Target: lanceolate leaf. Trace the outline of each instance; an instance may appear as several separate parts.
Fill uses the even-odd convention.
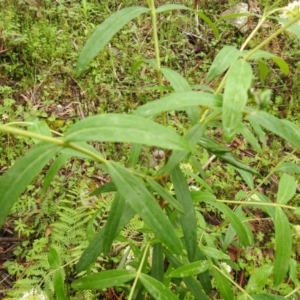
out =
[[[182,151],[174,151],[170,157],[167,163],[164,167],[159,170],[159,174],[165,176],[169,174],[173,169],[175,167],[187,156],[188,152]],[[185,138],[193,147],[197,142],[203,135],[206,129],[206,125],[202,123],[198,123],[192,127],[186,135]]]
[[[146,117],[150,116],[154,116],[160,113],[165,111],[176,110],[183,110],[189,106],[195,106],[199,105],[212,107],[217,106],[221,106],[222,102],[221,101],[221,97],[217,95],[212,94],[203,92],[195,92],[192,91],[188,92],[183,92],[171,94],[170,96],[165,97],[158,100],[152,101],[140,107],[136,110],[135,114]]]
[[[263,58],[268,59],[272,59],[280,68],[285,75],[287,75],[289,72],[289,67],[288,65],[282,58],[275,55],[269,52],[261,50],[258,50],[248,59],[253,60],[258,60]],[[247,54],[247,50],[245,53],[245,57]]]
[[[271,275],[273,270],[273,266],[269,264],[266,264],[262,266],[254,271],[249,280],[246,287],[246,291],[249,293],[255,293],[261,291],[265,285],[267,281]]]
[[[164,276],[164,262],[163,247],[161,243],[157,243],[153,245],[152,261],[151,276],[157,280],[163,282]]]
[[[210,277],[208,273],[207,275],[207,271],[203,273],[200,273],[200,275],[205,275],[205,278],[203,278],[203,281],[201,279],[201,284],[193,277],[185,277],[183,278],[183,282],[185,283],[189,290],[197,300],[207,300],[209,299],[205,294],[203,291],[203,282],[205,279],[208,280],[208,284],[210,279]],[[174,256],[171,252],[166,249],[164,251],[168,259],[176,269],[182,267],[182,265],[176,256]],[[197,256],[197,260],[201,260],[205,257],[198,258]],[[207,293],[209,294],[210,292],[209,285]],[[201,256],[203,255],[198,255]]]
[[[241,55],[241,52],[234,47],[232,46],[224,46],[219,52],[213,62],[207,75],[207,81],[211,81],[212,80],[219,75],[220,75],[229,68],[232,63]]]
[[[207,260],[203,260],[199,261],[196,261],[192,263],[188,264],[187,264],[172,271],[167,275],[170,277],[180,278],[184,277],[193,276],[200,273],[204,272],[207,270],[211,269],[212,265],[212,262]]]
[[[213,275],[214,277],[219,290],[223,300],[230,300],[234,299],[232,289],[229,280],[221,273],[217,270],[213,268],[212,271],[213,271]]]
[[[275,228],[275,251],[274,274],[274,285],[276,286],[280,284],[285,277],[287,273],[291,256],[292,250],[292,234],[289,222],[284,212],[280,207],[275,207],[275,218],[274,222]]]
[[[119,225],[125,206],[125,199],[118,193],[117,192],[114,199],[110,209],[106,224],[105,225],[105,234],[103,238],[103,251],[105,255],[109,250],[114,240],[118,233]]]
[[[187,92],[191,91],[191,88],[186,79],[183,77],[178,73],[170,69],[166,68],[162,68],[161,70],[166,79],[170,82],[171,86],[173,87],[176,93]],[[190,121],[192,124],[196,124],[199,118],[199,109],[196,107],[185,107],[184,109],[186,112]]]
[[[97,27],[95,31],[90,37],[81,52],[77,63],[76,74],[78,76],[80,75],[92,60],[105,46],[118,31],[131,20],[136,17],[140,15],[149,11],[149,9],[145,7],[133,6],[135,7],[131,7],[125,8],[109,16],[102,24]]]
[[[248,90],[251,86],[252,74],[252,69],[249,63],[241,59],[239,59],[233,63],[228,72],[227,81],[226,79],[223,101],[223,110],[222,115],[223,131],[224,138],[228,143],[233,139],[239,128],[242,118],[243,110],[247,102],[248,98]]]
[[[121,114],[103,114],[86,118],[76,123],[69,129],[65,135],[65,142],[88,141],[99,141],[122,142],[128,142],[147,145],[152,145],[164,148],[189,151],[191,149],[185,139],[180,136],[174,131],[147,119],[137,116]]]
[[[159,281],[158,281],[152,277],[143,273],[141,273],[139,277],[139,278],[143,285],[148,291],[154,299],[161,300],[178,300],[178,298],[171,292],[169,288]]]
[[[133,279],[136,276],[136,272],[132,270],[110,270],[106,271],[102,271],[96,274],[91,275],[83,277],[74,281],[73,280],[72,287],[75,289],[92,289],[101,290],[109,287],[116,286],[129,281]]]
[[[183,5],[177,4],[165,4],[160,6],[156,9],[156,13],[160,13],[165,11],[176,10],[189,10],[189,8]]]
[[[236,232],[242,245],[246,247],[247,246],[250,244],[249,238],[248,237],[247,232],[244,227],[241,221],[233,212],[229,207],[222,203],[211,202],[207,202],[211,205],[215,207],[223,213]]]
[[[300,167],[294,163],[292,162],[285,162],[283,163],[279,166],[276,168],[275,172],[279,172],[294,173],[299,174],[300,172]]]
[[[156,235],[160,240],[163,243],[171,249],[175,254],[182,254],[182,246],[169,220],[164,213],[162,209],[146,188],[142,180],[133,175],[130,171],[123,167],[119,164],[111,161],[107,163],[107,166],[109,173],[120,193]]]
[[[182,212],[183,214],[184,210],[181,204],[168,192],[159,184],[154,180],[148,176],[147,181],[153,190],[159,194],[164,200],[170,204],[175,208],[181,212]]]
[[[56,298],[56,299],[67,300],[67,297],[64,285],[64,275],[63,268],[61,264],[60,257],[58,251],[53,247],[51,247],[49,251],[48,258],[49,264],[52,269],[56,270],[53,277],[53,282]]]
[[[190,262],[194,261],[197,245],[197,223],[195,213],[194,204],[190,193],[189,188],[183,175],[179,167],[180,166],[176,166],[171,173],[171,177],[177,199],[184,209],[184,213],[182,213],[180,218],[183,231],[186,248]]]
[[[296,181],[294,177],[286,174],[283,174],[283,175],[280,180],[279,185],[279,187],[277,195],[277,203],[284,204],[285,204],[295,195],[296,191],[297,185]]]
[[[55,176],[59,170],[66,162],[70,157],[70,156],[65,154],[61,154],[60,156],[55,159],[48,171],[46,175],[43,183],[42,192],[45,193],[50,185]]]
[[[252,111],[248,116],[248,117],[251,122],[251,124],[255,122],[270,131],[286,140],[299,149],[300,149],[300,128],[296,125],[293,123],[286,120],[282,120],[277,118],[273,116],[268,113],[261,111]]]
[[[48,162],[61,148],[60,146],[43,143],[39,143],[31,149],[20,159],[15,162],[13,166],[0,177],[0,226],[2,226],[6,218],[9,213],[11,208],[25,189]]]
[[[78,273],[84,270],[92,263],[96,260],[99,255],[103,252],[104,248],[104,236],[106,232],[106,228],[102,227],[101,229],[94,238],[92,242],[89,245],[84,251],[76,267],[76,269],[77,273]],[[123,211],[123,213],[119,222],[118,223],[118,228],[116,231],[117,235],[125,225],[132,219],[135,214],[135,212],[132,208],[128,203],[125,203],[125,207]]]

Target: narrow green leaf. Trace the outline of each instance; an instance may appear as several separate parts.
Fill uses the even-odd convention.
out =
[[[231,152],[231,149],[220,144],[210,137],[205,135],[203,135],[203,136],[199,138],[198,143],[199,145],[209,151],[214,154],[216,153]]]
[[[229,281],[224,275],[214,268],[213,267],[212,271],[218,288],[222,297],[222,299],[226,300],[230,300],[234,299],[231,285],[230,285]]]
[[[96,274],[91,275],[83,277],[72,282],[72,288],[81,290],[88,289],[95,290],[93,289],[100,290],[113,286],[117,286],[121,284],[129,281],[135,278],[136,274],[136,272],[132,270],[110,270],[106,271],[102,271]]]
[[[274,222],[275,228],[275,251],[274,274],[274,285],[276,286],[280,284],[285,277],[287,273],[292,252],[292,234],[290,226],[288,219],[283,211],[280,207],[275,207],[275,218]]]
[[[267,59],[271,59],[278,65],[282,72],[286,75],[288,75],[289,71],[289,67],[287,63],[282,58],[271,53],[263,50],[258,50],[248,59],[251,60],[258,60],[263,58]],[[246,50],[245,54],[246,56],[248,52]]]
[[[194,205],[186,180],[183,175],[178,165],[172,170],[171,175],[171,179],[174,186],[176,197],[178,201],[184,209],[184,213],[180,217],[184,236],[185,244],[189,259],[192,263],[196,252],[198,242],[197,241],[197,224],[195,212]]]
[[[165,176],[169,174],[173,169],[176,166],[188,155],[188,152],[184,151],[174,151],[170,157],[166,165],[159,170],[159,174]],[[202,123],[197,123],[189,130],[185,137],[185,139],[189,142],[191,146],[194,146],[197,142],[203,135],[206,129],[206,125]]]
[[[201,11],[198,11],[196,12],[201,19],[211,28],[214,33],[216,39],[219,39],[219,33],[218,28],[212,20],[211,22],[211,19]]]
[[[203,273],[200,273],[200,276],[205,275],[204,279],[200,281],[201,285],[194,277],[185,277],[184,276],[183,281],[186,285],[188,289],[193,295],[197,300],[207,300],[209,299],[203,291],[203,289],[202,282],[206,279],[210,280],[209,279],[209,274],[205,274],[209,271],[207,271]],[[183,266],[182,265],[178,259],[178,258],[174,256],[171,252],[166,249],[164,251],[169,261],[173,264],[175,268],[179,268]],[[206,292],[209,294],[210,290]],[[199,259],[197,258],[197,260],[201,260]]]
[[[194,202],[205,202],[214,201],[216,200],[216,196],[212,193],[208,191],[192,191],[191,194]]]
[[[107,183],[101,186],[95,190],[91,193],[90,192],[90,196],[98,195],[103,193],[116,192],[117,190],[117,189],[113,182],[108,182],[110,183]]]
[[[227,70],[230,66],[241,54],[242,53],[233,46],[224,46],[219,52],[215,58],[213,62],[207,75],[207,82],[211,81],[219,75],[220,75]]]
[[[262,151],[261,147],[258,142],[254,135],[253,134],[249,129],[244,123],[240,123],[240,126],[238,132],[242,134],[246,140],[253,148],[256,152],[261,153]]]
[[[188,92],[191,91],[191,87],[186,79],[177,72],[171,69],[167,68],[161,68],[161,70],[166,79],[168,80],[176,93],[184,92]]]
[[[121,194],[117,193],[116,193],[115,197],[112,203],[105,227],[105,234],[103,238],[103,250],[104,254],[107,254],[110,249],[113,242],[118,233],[119,225],[125,206],[125,198],[119,195]]]
[[[242,116],[243,110],[247,102],[248,98],[248,89],[250,88],[252,79],[252,70],[251,65],[247,62],[241,59],[234,62],[231,66],[227,74],[227,79],[225,85],[224,95],[223,100],[223,110],[222,114],[223,132],[224,138],[228,143],[233,139],[238,130],[242,120]]]
[[[239,168],[236,168],[236,170],[241,176],[251,190],[254,189],[254,185],[253,176],[251,173],[246,171]]]
[[[138,108],[135,112],[136,115],[145,116],[143,117],[154,116],[164,111],[177,110],[183,110],[189,106],[197,106],[199,105],[212,107],[217,106],[221,106],[222,102],[221,101],[221,97],[217,95],[212,94],[203,92],[195,92],[191,91],[187,92],[174,93],[161,99],[149,102]]]
[[[76,272],[78,273],[84,270],[92,263],[96,260],[99,255],[103,252],[104,246],[104,236],[106,232],[106,228],[104,227],[100,229],[100,230],[89,245],[84,251],[80,258],[80,259],[76,267]],[[132,219],[135,214],[135,213],[131,206],[127,203],[126,202],[123,212],[122,216],[118,224],[118,228],[116,231],[118,234],[124,226]]]
[[[300,149],[300,128],[295,124],[289,121],[279,119],[263,111],[253,111],[246,117],[250,120],[257,123],[268,130],[281,137],[292,144],[293,145],[297,148]]]
[[[174,131],[150,120],[138,116],[121,114],[103,114],[86,118],[76,123],[69,129],[65,135],[65,142],[88,141],[99,141],[122,142],[129,142],[139,144],[152,145],[164,148],[189,151],[191,150],[185,139],[180,136]]]
[[[134,168],[138,162],[139,160],[142,149],[142,145],[138,144],[132,144],[131,146],[129,159],[128,162],[129,167]]]
[[[206,246],[199,246],[199,248],[206,256],[220,260],[230,260],[230,257],[226,254],[219,250],[215,248]]]
[[[59,254],[57,250],[53,247],[50,247],[48,256],[48,260],[49,264],[52,269],[56,270],[53,277],[53,284],[55,292],[56,298],[57,299],[66,300],[68,299],[66,293],[64,285],[64,274]]]
[[[189,10],[189,8],[183,5],[177,4],[165,4],[160,6],[156,9],[156,13],[159,13],[167,11],[176,10]]]
[[[168,80],[176,93],[189,92],[191,91],[191,88],[189,84],[185,78],[178,73],[170,69],[166,68],[162,68],[161,70],[166,79]],[[199,118],[199,111],[198,107],[192,107],[188,106],[183,108],[186,112],[190,121],[192,124],[196,124],[198,122]]]
[[[264,82],[264,81],[267,77],[268,73],[269,75],[270,70],[269,66],[263,61],[259,60],[257,62],[259,72],[259,76],[261,81]]]
[[[42,121],[37,118],[30,118],[25,121],[28,122],[33,123],[27,127],[28,131],[35,133],[40,134],[51,137],[52,136],[51,131],[48,125],[45,121]],[[36,144],[41,142],[41,141],[37,139],[33,139],[34,143]]]
[[[0,177],[0,226],[2,226],[13,205],[18,199],[22,193],[26,188],[39,173],[42,169],[48,162],[60,149],[60,147],[56,145],[51,145],[44,143],[39,143],[31,149],[21,158],[15,162],[13,166]]]
[[[264,132],[259,124],[253,119],[249,119],[249,123],[250,123],[252,127],[260,142],[264,145],[266,145],[266,136],[265,132]]]
[[[197,274],[202,273],[212,268],[212,262],[207,260],[199,260],[201,261],[196,261],[192,263],[188,264],[187,264],[172,271],[167,275],[170,277],[180,278],[184,277],[193,276]]]
[[[253,300],[286,300],[286,298],[285,297],[277,296],[279,295],[265,294],[259,294],[257,295],[250,295]]]
[[[297,186],[297,183],[294,177],[287,174],[283,174],[280,180],[279,185],[277,196],[277,203],[284,204],[285,204],[295,195]]]
[[[163,212],[161,208],[146,188],[142,180],[136,177],[128,170],[117,163],[111,161],[107,163],[107,166],[109,173],[120,193],[144,221],[160,240],[163,243],[171,249],[175,253],[180,255],[182,252],[181,244],[170,221]]]
[[[240,220],[229,207],[222,203],[211,202],[207,202],[211,205],[215,207],[223,213],[236,232],[242,245],[246,247],[247,246],[249,245],[249,241],[248,237],[247,232],[244,227],[241,221]]]
[[[65,154],[61,154],[55,159],[48,171],[45,177],[42,188],[42,192],[45,193],[50,185],[55,176],[60,169],[66,162],[70,157],[70,156]]]
[[[267,264],[265,264],[254,271],[249,280],[245,289],[249,293],[256,293],[261,291],[264,287],[267,281],[270,277],[272,273],[273,269],[273,265]]]
[[[243,211],[241,206],[238,206],[234,212],[234,213],[239,219],[244,227],[247,233],[247,234],[250,246],[251,245],[254,243],[254,239],[253,234],[247,222],[245,222],[245,215]],[[228,227],[224,241],[222,247],[223,251],[225,251],[232,242],[233,241],[235,236],[236,236],[236,233],[232,225],[230,224]]]
[[[157,280],[161,282],[163,282],[164,276],[164,262],[163,247],[161,243],[157,243],[153,245],[152,260],[151,276]]]
[[[276,168],[275,172],[281,172],[292,173],[299,174],[300,172],[300,167],[294,163],[292,162],[285,162],[283,163],[279,166]]]
[[[226,152],[228,153],[216,153],[217,158],[225,161],[232,166],[240,169],[251,173],[256,175],[260,176],[259,172],[258,172],[254,169],[236,159],[232,153]]]
[[[296,210],[295,209],[293,213],[299,215],[300,215],[300,208],[299,206]]]
[[[178,300],[178,298],[171,292],[169,288],[164,285],[164,284],[150,276],[143,273],[141,273],[139,277],[139,278],[143,285],[153,298],[159,300]]]
[[[144,7],[135,6],[131,7],[125,8],[115,13],[110,15],[103,23],[98,26],[94,32],[90,37],[83,48],[79,56],[76,69],[76,76],[78,76],[85,70],[88,65],[93,59],[105,46],[118,31],[131,20],[136,17],[140,15],[149,11],[149,9]]]
[[[148,183],[154,191],[158,193],[164,200],[170,204],[179,211],[183,213],[184,211],[184,210],[181,204],[168,192],[159,184],[154,180],[152,178],[148,177],[147,180]]]
[[[300,27],[297,21],[296,23],[295,23],[287,29],[287,31],[291,31],[300,41]],[[286,25],[290,20],[291,19],[277,18],[276,18],[279,22],[280,23],[284,25]]]

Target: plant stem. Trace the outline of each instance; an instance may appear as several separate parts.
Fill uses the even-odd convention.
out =
[[[293,210],[295,210],[298,208],[296,207],[295,207],[284,205],[277,203],[258,202],[248,202],[250,201],[245,202],[230,200],[216,200],[216,202],[222,203],[226,203],[237,204],[245,206],[247,205],[264,206],[269,206],[285,208]]]
[[[157,79],[159,86],[163,86],[162,79],[161,67],[160,60],[159,43],[158,39],[157,22],[156,10],[155,7],[154,0],[149,0],[148,3],[150,10],[151,17],[152,23],[153,36],[155,55],[156,63],[156,67]],[[164,112],[162,113],[163,125],[167,127],[167,122],[166,113]],[[162,99],[163,95],[163,91],[161,90],[160,90],[160,96]]]
[[[146,247],[145,247],[143,255],[141,260],[140,263],[139,267],[137,271],[135,279],[131,288],[130,293],[128,299],[129,300],[131,300],[133,296],[134,291],[138,280],[139,276],[141,273],[144,263],[146,256],[150,245],[151,244],[147,243]]]
[[[256,47],[250,51],[249,52],[244,58],[246,60],[250,59],[251,56],[257,51],[266,45],[273,39],[281,33],[283,32],[289,27],[300,20],[300,13],[299,15],[283,26],[274,33],[267,38],[261,43]]]

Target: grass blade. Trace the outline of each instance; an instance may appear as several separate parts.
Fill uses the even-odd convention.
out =
[[[274,285],[276,286],[280,284],[285,277],[289,268],[289,264],[292,252],[292,234],[290,226],[288,219],[283,211],[280,207],[275,207],[275,218],[274,222],[275,228],[275,251],[274,274]]]
[[[222,115],[223,131],[224,138],[228,143],[232,140],[239,129],[240,124],[242,120],[242,112],[247,102],[248,98],[247,92],[251,85],[252,77],[252,70],[251,65],[247,62],[241,59],[239,59],[232,64],[227,74],[227,79],[225,85],[224,95],[223,100],[223,110]]]
[[[118,31],[131,20],[136,17],[140,15],[149,11],[146,7],[135,6],[131,7],[125,8],[115,13],[110,15],[103,23],[98,26],[94,32],[90,37],[83,48],[79,56],[76,69],[76,76],[78,76],[85,70],[88,65],[95,57],[105,46]]]
[[[182,254],[182,246],[167,216],[163,213],[162,209],[146,188],[143,181],[134,176],[131,172],[117,163],[110,161],[107,165],[109,173],[120,193],[156,235],[160,240],[163,243],[172,250],[175,254]]]
[[[72,287],[75,289],[80,289],[78,290],[87,289],[92,289],[101,290],[109,287],[116,286],[129,281],[133,279],[136,275],[136,272],[132,270],[109,270],[107,271],[102,271],[96,274],[91,275],[83,277],[74,281],[73,280]]]
[[[197,223],[195,213],[194,204],[190,193],[189,188],[183,175],[179,167],[180,166],[176,166],[171,173],[171,179],[174,186],[176,197],[178,201],[184,209],[184,213],[181,213],[180,218],[184,236],[185,244],[189,259],[191,262],[195,260],[194,259],[197,247]]]
[[[143,285],[150,294],[151,294],[154,299],[161,300],[178,300],[178,299],[164,284],[150,276],[142,273],[143,274],[140,274],[139,278]]]
[[[127,142],[148,145],[152,145],[164,148],[182,150],[191,150],[186,140],[174,131],[147,119],[138,116],[115,114],[101,114],[83,119],[72,126],[65,135],[65,142],[88,141],[99,141],[122,142]]]
[[[56,270],[53,277],[53,282],[56,298],[57,299],[65,300],[69,299],[67,297],[65,288],[64,283],[64,274],[59,254],[57,250],[53,247],[50,247],[48,257],[48,261],[51,268]]]
[[[56,145],[50,145],[47,143],[39,143],[29,150],[23,157],[16,161],[14,165],[6,172],[0,178],[0,227],[3,224],[12,207],[27,186],[35,177],[55,154],[62,148]]]

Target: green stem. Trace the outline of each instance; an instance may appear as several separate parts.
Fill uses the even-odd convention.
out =
[[[295,210],[298,208],[294,207],[285,205],[276,203],[258,202],[248,202],[250,201],[245,202],[230,200],[216,200],[216,202],[223,203],[237,204],[245,206],[251,205],[260,206],[269,206],[285,208],[293,210]]]
[[[65,142],[62,139],[50,137],[24,130],[8,126],[4,125],[0,125],[0,132],[4,132],[9,133],[15,135],[20,135],[22,136],[31,138],[36,139],[54,144],[61,146],[64,146]]]
[[[153,36],[155,55],[156,63],[156,67],[157,79],[159,86],[163,86],[161,68],[160,58],[159,45],[158,35],[157,24],[157,18],[154,0],[149,0],[148,3],[150,10],[151,17],[152,23]],[[163,121],[163,125],[167,127],[167,121],[166,114],[164,111],[162,114]],[[161,90],[160,90],[160,96],[162,99],[163,95],[163,91]]]
[[[145,261],[148,250],[148,249],[150,245],[148,242],[144,250],[144,251],[139,267],[137,271],[136,276],[131,289],[130,292],[128,299],[129,300],[131,300],[133,296],[134,291],[137,284],[137,282],[142,271],[143,266]]]
[[[250,51],[249,52],[244,58],[246,60],[250,59],[251,56],[257,51],[269,43],[270,41],[283,32],[289,27],[300,20],[300,13],[299,15],[290,21],[285,25],[283,26],[270,36],[256,47]]]

